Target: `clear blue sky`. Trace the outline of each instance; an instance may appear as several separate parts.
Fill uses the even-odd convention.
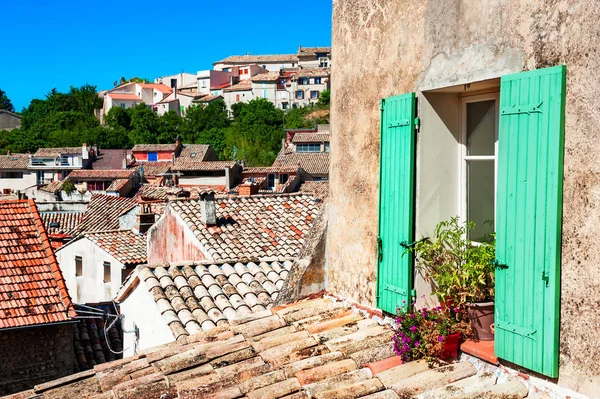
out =
[[[210,69],[214,61],[236,54],[295,53],[299,44],[305,46],[329,46],[331,42],[331,0],[305,0],[295,3],[270,0],[252,1],[231,0],[227,1],[185,0],[172,1],[130,0],[92,2],[85,0],[19,0],[1,2],[0,25],[4,39],[0,48],[0,88],[6,92],[18,112],[34,98],[43,98],[54,86],[60,91],[87,83],[98,86],[98,90],[112,88],[115,80],[137,76],[151,79],[183,71],[194,73],[203,69]]]

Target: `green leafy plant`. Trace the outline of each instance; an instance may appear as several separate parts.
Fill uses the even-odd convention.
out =
[[[475,228],[475,224],[471,222],[460,223],[457,216],[447,221],[440,222],[436,227],[432,239],[423,240],[416,243],[410,250],[416,254],[418,269],[422,274],[433,286],[433,292],[440,302],[461,307],[468,303],[486,302],[494,300],[494,277],[495,241],[483,243],[475,243],[468,239],[468,233]]]
[[[61,187],[62,191],[63,191],[68,195],[69,195],[74,192],[76,188],[75,187],[73,183],[73,182],[68,179],[65,179],[62,184]]]

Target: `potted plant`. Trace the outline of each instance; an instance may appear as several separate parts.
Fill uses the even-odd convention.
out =
[[[410,250],[416,254],[418,270],[432,286],[433,292],[443,306],[465,310],[474,327],[473,333],[476,339],[483,340],[493,340],[493,334],[490,327],[494,322],[494,274],[495,244],[493,234],[489,242],[475,243],[468,239],[468,233],[473,230],[476,225],[472,222],[459,223],[458,217],[454,217],[447,221],[440,222],[435,228],[434,235],[431,239],[418,241]]]

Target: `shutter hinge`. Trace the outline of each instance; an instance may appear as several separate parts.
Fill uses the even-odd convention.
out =
[[[500,260],[494,259],[491,263],[495,268],[500,269],[507,269],[508,267],[508,265],[499,261]]]
[[[382,241],[381,237],[377,237],[377,251],[378,261],[381,262],[382,262],[383,256]]]
[[[419,117],[415,117],[414,120],[415,129],[418,130],[420,126],[420,119]]]
[[[524,338],[529,338],[536,342],[536,336],[537,330],[527,329],[514,324],[509,322],[501,321],[495,321],[495,329],[499,329],[522,336]]]
[[[549,273],[545,271],[543,271],[542,274],[542,279],[545,283],[545,286],[548,287],[549,281]]]
[[[383,111],[385,107],[385,99],[381,99],[380,102],[380,111]]]
[[[411,297],[411,299],[414,299],[412,300],[416,299],[416,291],[415,289],[411,289],[410,293]]]

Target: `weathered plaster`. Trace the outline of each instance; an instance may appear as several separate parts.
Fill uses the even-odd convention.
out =
[[[332,43],[336,61],[332,74],[332,130],[328,237],[328,290],[362,304],[375,305],[376,252],[379,157],[379,99],[392,95],[429,89],[436,85],[451,85],[500,76],[509,73],[561,64],[567,65],[562,265],[561,356],[559,384],[593,395],[600,384],[600,346],[597,342],[597,330],[600,323],[600,272],[600,248],[597,244],[600,210],[597,205],[600,191],[600,159],[597,154],[600,143],[600,62],[597,43],[600,36],[600,9],[594,1],[459,0],[413,1],[334,0]]]

